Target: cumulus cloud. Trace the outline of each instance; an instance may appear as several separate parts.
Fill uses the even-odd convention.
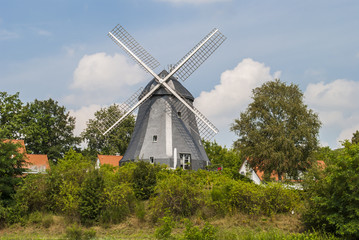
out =
[[[280,72],[277,72],[272,75],[270,72],[270,68],[261,63],[255,61],[249,58],[247,58],[240,62],[234,69],[225,71],[221,75],[220,84],[216,85],[213,90],[206,92],[201,92],[200,96],[195,101],[195,105],[207,116],[212,119],[216,119],[217,124],[226,124],[228,125],[233,122],[234,118],[238,117],[240,112],[245,110],[245,109],[251,100],[252,93],[252,89],[258,87],[264,83],[264,82],[272,80],[280,76]]]
[[[144,80],[143,76],[143,71],[137,65],[128,63],[127,57],[117,54],[113,56],[108,55],[102,52],[90,55],[85,55],[80,61],[74,73],[74,80],[72,84],[71,83],[71,88],[76,89],[80,89],[86,91],[109,90],[122,87],[124,85],[134,85]]]
[[[76,119],[76,121],[74,133],[77,136],[79,136],[84,129],[86,128],[88,120],[94,118],[94,113],[102,108],[101,107],[101,106],[96,104],[92,104],[92,105],[81,107],[80,109],[76,110],[69,110],[71,116],[75,117]]]
[[[359,129],[359,105],[357,104],[359,101],[359,82],[343,79],[338,79],[329,83],[320,82],[313,84],[309,84],[305,92],[306,103],[318,113],[323,124],[322,131],[325,132],[331,132],[333,140],[332,147],[340,147],[340,141],[347,139],[351,139],[353,133]]]
[[[128,97],[128,88],[145,80],[145,72],[137,65],[128,62],[127,57],[119,54],[111,55],[102,52],[90,55],[86,55],[80,60],[76,69],[74,72],[73,81],[69,87],[76,92],[65,97],[64,101],[69,104],[74,104],[80,101],[82,105],[111,103],[120,96]]]

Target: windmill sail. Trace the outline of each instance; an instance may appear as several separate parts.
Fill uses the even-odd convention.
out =
[[[143,90],[143,87],[141,87],[129,98],[123,103],[118,105],[118,107],[120,111],[112,112],[106,116],[106,119],[104,119],[99,123],[97,124],[97,128],[103,135],[108,132],[109,128],[111,130],[116,126],[122,122],[118,122],[119,119],[125,115],[129,115],[129,114],[134,111],[129,112],[138,101],[138,99],[142,97],[141,94]]]
[[[113,30],[109,32],[108,36],[119,46],[124,49],[127,54],[142,67],[147,71],[149,71],[142,65],[141,61],[147,65],[147,66],[153,70],[161,64],[153,57],[134,39],[122,26],[118,25],[113,29]]]
[[[214,29],[205,37],[188,53],[174,65],[174,68],[180,64],[190,55],[202,44],[203,44],[198,51],[195,52],[190,58],[176,73],[176,77],[184,82],[210,55],[227,39],[222,33],[220,33],[218,29]]]

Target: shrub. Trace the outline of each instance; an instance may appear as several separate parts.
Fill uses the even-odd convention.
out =
[[[290,211],[296,208],[300,199],[298,192],[295,190],[286,188],[282,183],[270,183],[260,189],[263,191],[263,200],[261,204],[261,210],[264,214],[269,215],[280,213],[285,213]]]
[[[49,209],[51,204],[52,204],[49,200],[49,188],[47,182],[47,174],[32,174],[27,176],[17,190],[15,197],[16,202],[27,207],[29,212],[38,211],[43,211]]]
[[[172,239],[173,237],[171,235],[172,230],[175,225],[174,221],[173,223],[173,219],[168,213],[167,215],[160,219],[161,225],[155,231],[155,237],[158,239]]]
[[[123,184],[115,186],[113,189],[105,189],[102,201],[104,206],[102,206],[100,219],[101,223],[110,223],[115,224],[120,222],[126,218],[130,214],[134,207],[135,199],[134,191],[129,184]]]
[[[97,220],[100,212],[101,207],[101,203],[103,191],[104,181],[98,170],[93,170],[88,173],[82,185],[81,190],[79,202],[79,210],[81,222],[85,224],[90,224]]]
[[[73,225],[67,228],[66,231],[66,239],[73,240],[88,240],[95,239],[96,235],[96,231],[92,229],[87,230],[83,230],[79,225],[75,224],[73,224]]]
[[[325,170],[321,167],[311,170],[306,179],[305,189],[308,196],[308,209],[305,213],[303,219],[308,228],[313,228],[334,233],[348,239],[358,239],[359,237],[359,173],[359,144],[352,144],[346,141],[342,150],[330,152],[327,156]]]
[[[153,194],[157,181],[156,176],[157,172],[161,169],[159,165],[154,165],[149,163],[149,162],[140,161],[136,163],[136,168],[134,169],[133,176],[133,185],[136,197],[139,199],[143,200],[148,199]]]
[[[201,231],[197,226],[193,226],[193,223],[187,219],[186,219],[185,223],[186,227],[184,234],[183,239],[190,240],[213,240],[217,239],[217,236],[216,235],[218,230],[212,225],[207,222],[206,222],[204,227],[203,227]]]
[[[160,217],[164,215],[164,211],[167,210],[174,216],[187,217],[193,215],[201,205],[201,190],[194,180],[188,175],[184,175],[180,176],[172,174],[170,177],[160,180],[156,188],[156,194],[158,195],[150,199],[150,203],[151,213],[152,220],[156,221]]]

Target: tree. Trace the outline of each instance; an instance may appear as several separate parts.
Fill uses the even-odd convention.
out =
[[[305,179],[304,189],[308,200],[308,208],[304,214],[303,219],[308,228],[313,229],[324,230],[328,232],[332,232],[343,237],[343,239],[359,239],[359,158],[359,144],[351,144],[348,140],[343,143],[344,148],[332,151],[326,151],[325,162],[325,167],[321,166],[311,169]]]
[[[19,149],[22,145],[8,141],[0,140],[0,200],[4,200],[6,204],[10,202],[12,196],[15,192],[15,186],[22,180],[18,177],[23,174],[24,170],[23,166],[25,162],[25,157],[23,152]]]
[[[17,93],[13,95],[9,95],[8,93],[4,92],[0,92],[0,137],[10,139],[15,139],[19,137],[19,132],[21,124],[20,123],[19,119],[22,108],[22,103],[20,99],[19,98],[19,93]]]
[[[357,130],[354,134],[353,132],[353,136],[351,140],[352,142],[352,143],[356,144],[359,143],[359,131]]]
[[[234,168],[238,171],[242,163],[242,160],[241,155],[239,151],[235,149],[227,149],[224,145],[224,147],[220,146],[216,141],[212,142],[208,141],[204,141],[203,144],[204,147],[208,157],[210,160],[212,165],[218,165],[218,167],[229,168]]]
[[[318,134],[321,124],[316,114],[303,103],[303,94],[297,85],[291,84],[289,86],[277,79],[273,81],[267,82],[260,87],[253,90],[253,102],[249,104],[248,109],[240,114],[240,118],[235,120],[231,127],[231,131],[235,132],[240,138],[233,144],[248,158],[251,167],[256,167],[263,171],[269,176],[274,171],[281,177],[284,173],[292,177],[297,177],[299,172],[308,168],[311,164],[310,157],[312,151],[316,149],[318,145]]]
[[[103,108],[95,113],[95,118],[88,121],[87,127],[81,135],[82,138],[87,142],[89,150],[93,154],[101,153],[104,154],[118,154],[116,153],[124,154],[128,146],[135,124],[135,120],[133,115],[128,116],[122,123],[104,136],[98,127],[105,126],[111,126],[111,119],[119,119],[123,114],[118,105],[114,104],[107,108]]]
[[[80,142],[80,138],[74,136],[75,118],[69,115],[65,107],[59,106],[57,101],[55,101],[50,98],[49,100],[40,101],[36,99],[33,103],[28,103],[23,108],[21,119],[24,127],[21,129],[26,145],[28,151],[37,154],[47,154],[49,159],[59,159],[72,147],[76,146]]]

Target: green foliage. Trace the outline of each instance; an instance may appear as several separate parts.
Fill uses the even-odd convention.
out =
[[[338,151],[333,151],[327,154],[326,167],[320,166],[311,170],[306,177],[305,189],[308,195],[309,207],[304,216],[304,220],[309,228],[314,228],[331,232],[349,239],[358,239],[359,237],[359,173],[359,144],[352,144],[346,141],[342,150]]]
[[[354,144],[358,144],[359,142],[359,131],[358,130],[354,133],[353,134],[353,138],[352,136],[351,142]]]
[[[131,138],[135,123],[135,119],[133,115],[128,116],[122,123],[122,124],[114,129],[105,136],[100,132],[98,128],[102,126],[111,126],[114,122],[111,120],[122,118],[123,113],[119,107],[120,106],[115,104],[108,107],[95,112],[95,118],[88,121],[87,127],[81,135],[82,139],[87,141],[89,150],[93,154],[99,153],[104,154],[115,154],[117,153],[124,154]]]
[[[251,183],[239,181],[236,181],[227,177],[222,177],[219,181],[214,184],[210,193],[212,201],[213,208],[217,211],[216,214],[222,213],[223,215],[237,211],[247,214],[263,214],[268,216],[279,213],[286,213],[296,208],[299,200],[299,194],[294,190],[285,188],[281,183],[271,183],[267,185],[261,186]]]
[[[71,149],[65,154],[64,158],[59,160],[57,165],[54,165],[49,173],[49,177],[50,199],[54,204],[53,204],[56,211],[63,213],[71,219],[79,219],[79,203],[81,190],[81,186],[85,179],[87,174],[93,167],[90,160],[87,159],[81,154],[72,149]]]
[[[239,151],[235,149],[227,149],[224,145],[224,147],[220,146],[216,141],[212,142],[208,141],[203,141],[203,145],[207,154],[207,155],[210,160],[212,165],[216,167],[221,167],[225,169],[228,168],[232,169],[233,168],[238,170],[240,167],[242,163],[242,157]]]
[[[184,234],[183,239],[190,240],[214,240],[218,239],[216,235],[218,231],[215,227],[207,222],[206,222],[204,227],[203,227],[201,231],[197,226],[194,226],[192,222],[187,219],[186,219],[185,223],[186,227]]]
[[[109,189],[105,189],[102,201],[103,203],[101,211],[100,221],[103,223],[109,223],[114,224],[119,223],[122,221],[133,211],[135,203],[135,196],[133,190],[129,184],[121,184]]]
[[[152,164],[148,162],[142,161],[140,161],[136,163],[136,167],[133,172],[133,187],[137,198],[142,200],[149,199],[149,197],[153,194],[157,181],[156,176],[157,172],[161,170],[160,166],[156,164]]]
[[[15,197],[16,202],[26,207],[29,212],[44,211],[49,209],[52,203],[50,200],[48,185],[48,174],[29,174],[23,181],[18,188]]]
[[[84,230],[79,226],[77,224],[73,224],[73,225],[67,228],[66,231],[66,239],[73,240],[88,240],[95,239],[96,237],[96,232],[94,229]]]
[[[75,127],[75,118],[70,116],[65,107],[59,106],[57,101],[55,101],[50,98],[49,100],[40,101],[36,99],[33,103],[28,103],[23,107],[21,119],[22,117],[23,127],[21,132],[24,136],[28,151],[37,154],[47,154],[50,160],[62,158],[64,153],[77,144],[78,144],[80,139],[74,136],[73,131]]]
[[[83,183],[82,183],[79,201],[79,210],[81,222],[84,224],[91,224],[98,219],[100,212],[103,193],[104,185],[104,181],[99,171],[100,170],[93,170],[87,173]]]
[[[294,178],[298,177],[298,171],[305,171],[310,165],[310,154],[318,147],[318,137],[319,129],[321,124],[316,114],[303,103],[303,94],[297,85],[291,84],[289,86],[279,80],[264,83],[261,87],[259,87],[253,90],[253,102],[249,104],[248,109],[240,114],[240,118],[235,120],[231,128],[239,137],[234,146],[242,152],[244,156],[248,157],[251,167],[257,167],[269,175],[274,171],[282,177],[285,173]]]
[[[156,239],[174,239],[173,235],[172,237],[171,235],[173,227],[174,229],[175,223],[172,218],[167,212],[167,215],[160,219],[160,221],[161,225],[155,231],[155,235]]]
[[[18,139],[20,135],[19,132],[21,128],[20,119],[22,104],[21,100],[19,98],[19,93],[12,95],[7,94],[9,93],[4,92],[0,92],[0,139],[4,138],[11,139]]]
[[[14,143],[10,141],[4,141],[0,138],[0,196],[0,200],[3,200],[6,205],[11,203],[12,196],[15,192],[15,186],[21,182],[21,178],[19,178],[23,173],[25,171],[23,167],[25,160],[25,156],[20,149],[22,145]]]
[[[185,174],[179,176],[175,174],[171,174],[166,178],[160,180],[157,185],[156,190],[156,196],[150,199],[150,203],[152,219],[155,221],[160,217],[164,215],[164,211],[168,210],[172,215],[182,217],[187,217],[193,215],[199,208],[201,204],[201,189],[191,176],[187,170]]]

